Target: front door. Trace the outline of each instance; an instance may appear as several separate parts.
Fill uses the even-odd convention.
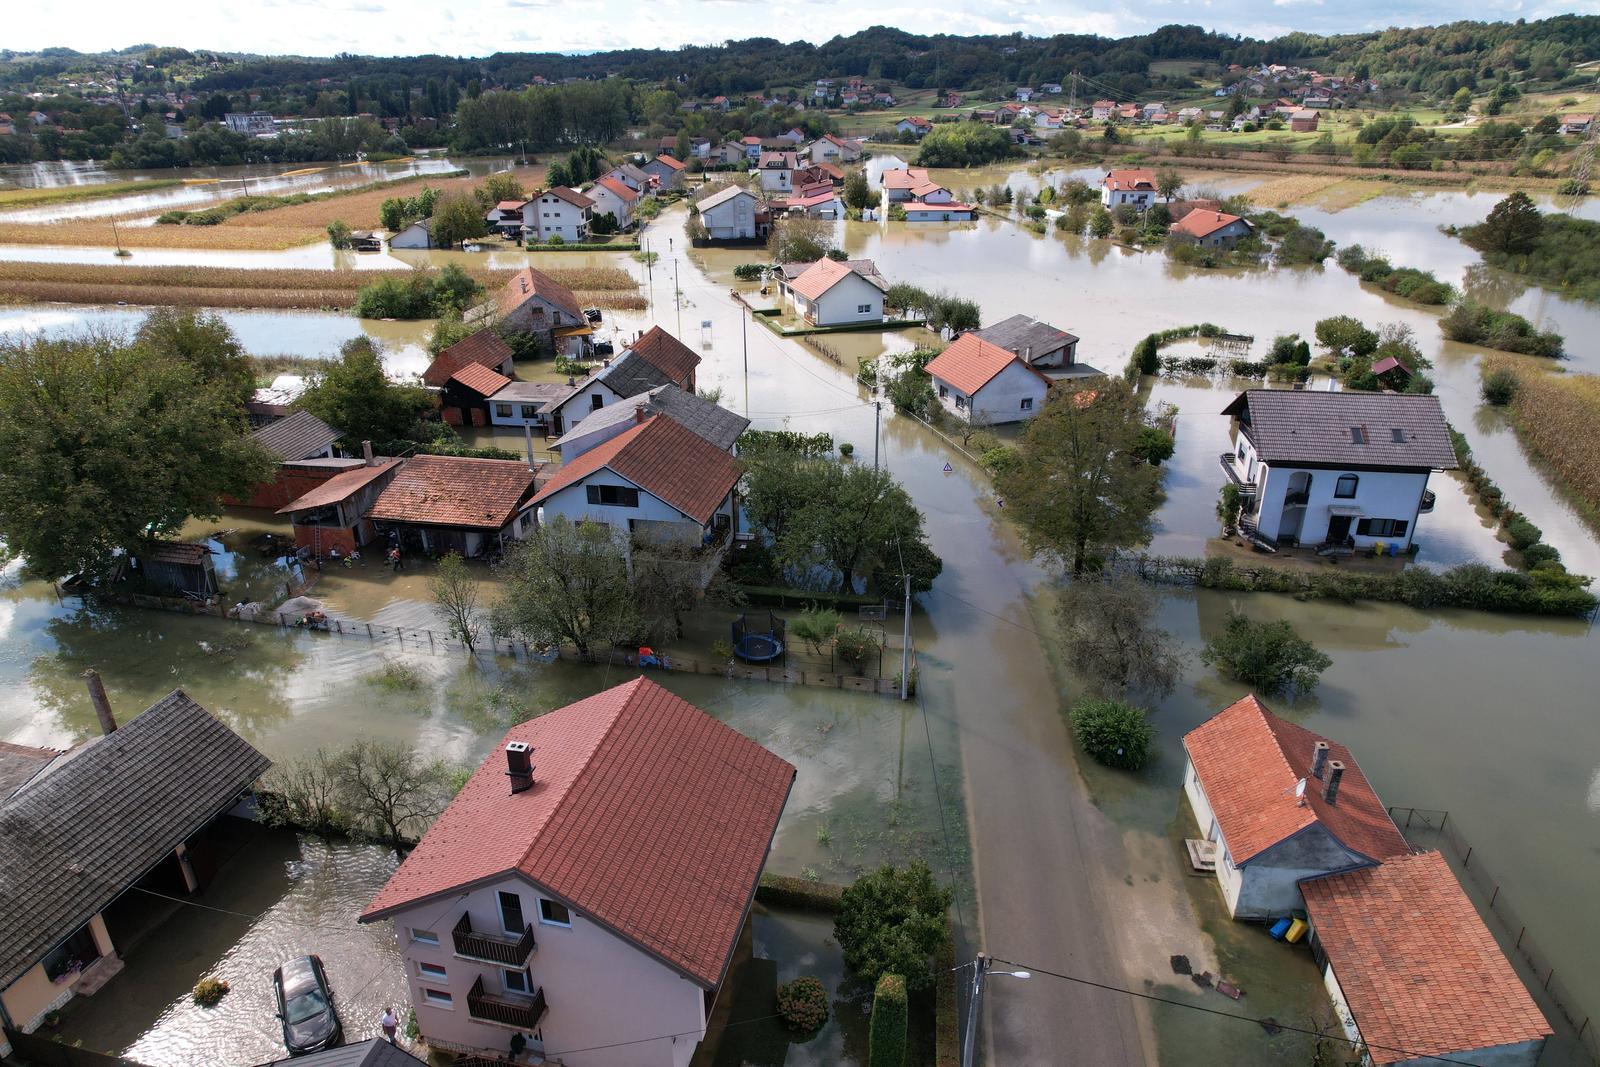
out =
[[[1327,536],[1328,542],[1337,544],[1346,541],[1350,535],[1352,517],[1348,515],[1332,515],[1330,519]]]

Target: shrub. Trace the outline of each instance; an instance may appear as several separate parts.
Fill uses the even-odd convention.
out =
[[[928,987],[934,980],[930,959],[947,937],[951,891],[936,884],[927,865],[919,859],[902,868],[886,865],[857,879],[841,896],[834,932],[847,966],[862,981],[875,984],[885,975],[903,975],[908,989],[916,990]]]
[[[1158,427],[1147,426],[1140,428],[1135,444],[1131,450],[1131,454],[1146,461],[1152,465],[1157,466],[1172,456],[1175,450],[1175,442],[1172,434]]]
[[[1084,751],[1098,762],[1110,767],[1128,770],[1139,770],[1148,762],[1155,733],[1144,710],[1116,700],[1087,699],[1078,702],[1072,709],[1070,715],[1074,732]]]
[[[734,277],[739,280],[748,281],[759,280],[765,268],[762,264],[750,264],[741,264],[734,267],[732,272]]]
[[[847,459],[852,458],[854,451],[854,445],[849,442],[841,442],[838,447],[839,452],[841,456]]]
[[[776,993],[777,1012],[789,1028],[798,1032],[807,1033],[817,1030],[827,1021],[829,1011],[827,991],[820,980],[811,976],[803,976],[778,986]]]
[[[546,243],[552,246],[560,246],[565,245],[566,242],[564,237],[560,234],[553,234]]]
[[[834,646],[839,658],[845,662],[852,670],[859,674],[870,659],[879,653],[881,646],[879,640],[870,631],[863,627],[859,627],[852,630],[841,630],[834,636]]]
[[[1530,570],[1536,570],[1542,565],[1550,563],[1558,563],[1560,559],[1560,553],[1556,548],[1541,542],[1528,545],[1522,552],[1524,564]]]
[[[1223,632],[1206,645],[1201,658],[1208,665],[1215,666],[1226,676],[1265,692],[1286,691],[1308,691],[1317,685],[1321,672],[1331,665],[1331,659],[1298,634],[1288,621],[1258,622],[1234,611],[1228,615]]]
[[[803,612],[789,624],[788,632],[803,641],[814,655],[819,654],[821,646],[836,635],[842,620],[838,611],[813,605]]]
[[[1513,548],[1519,550],[1525,550],[1539,543],[1542,539],[1542,532],[1534,523],[1518,515],[1505,524],[1504,529]]]
[[[329,240],[333,248],[343,250],[351,248],[352,244],[352,235],[350,227],[341,220],[337,219],[327,225],[326,230]]]
[[[1508,368],[1499,368],[1489,373],[1484,379],[1481,389],[1482,399],[1487,403],[1497,406],[1504,406],[1511,403],[1515,398],[1519,383],[1516,373]]]
[[[196,983],[192,991],[192,997],[195,1004],[204,1007],[213,1007],[231,990],[228,981],[213,977],[205,977]]]
[[[908,1011],[906,982],[902,976],[886,973],[875,985],[869,1032],[869,1052],[868,1067],[905,1067],[908,1048]]]
[[[1497,311],[1485,305],[1464,298],[1455,304],[1440,321],[1440,328],[1449,339],[1463,343],[1475,344],[1510,352],[1560,359],[1564,353],[1564,340],[1555,332],[1540,332],[1526,319],[1514,313]]]

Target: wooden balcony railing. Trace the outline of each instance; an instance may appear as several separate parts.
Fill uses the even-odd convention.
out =
[[[467,997],[469,1016],[475,1019],[507,1026],[530,1032],[537,1030],[547,1008],[542,986],[529,997],[491,995],[485,991],[481,974],[475,981]]]
[[[471,926],[470,915],[464,911],[452,931],[454,948],[456,955],[517,968],[524,967],[537,946],[532,925],[528,925],[521,936],[516,938],[473,931]]]

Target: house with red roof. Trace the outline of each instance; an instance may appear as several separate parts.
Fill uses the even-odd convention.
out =
[[[328,557],[334,549],[347,556],[377,538],[376,527],[369,515],[373,502],[401,467],[403,460],[373,457],[324,481],[277,510],[277,514],[288,516],[297,548],[306,548],[314,558]]]
[[[824,258],[812,263],[782,286],[784,295],[795,313],[813,325],[822,326],[883,321],[884,297],[889,285],[870,260],[843,262]]]
[[[607,406],[636,397],[660,386],[670,384],[690,393],[694,392],[700,356],[667,331],[657,326],[641,334],[616,358],[607,360],[583,379],[571,383],[567,394],[555,402],[546,413],[550,435],[561,436],[576,426],[590,414]]]
[[[898,122],[895,127],[897,133],[909,135],[919,140],[933,129],[933,123],[929,120],[920,116],[908,116]]]
[[[378,530],[407,551],[439,556],[453,551],[469,559],[494,550],[509,541],[526,537],[533,527],[534,515],[530,499],[534,494],[537,471],[526,462],[423,454],[408,458],[372,502],[368,515]]]
[[[860,142],[829,133],[819,138],[810,145],[808,150],[810,160],[814,163],[848,163],[857,162],[861,159],[862,151]]]
[[[656,187],[661,190],[669,191],[676,190],[681,187],[686,165],[670,156],[661,155],[643,165],[642,170],[656,181]]]
[[[1142,212],[1155,202],[1158,190],[1154,170],[1149,168],[1112,169],[1102,179],[1101,205],[1109,211],[1127,203]]]
[[[881,174],[879,180],[889,203],[901,202],[917,199],[914,190],[937,184],[931,182],[926,168],[887,168]]]
[[[1249,694],[1186,734],[1183,743],[1188,758],[1183,785],[1204,840],[1214,845],[1216,875],[1231,915],[1243,919],[1274,919],[1300,907],[1302,881],[1372,867],[1412,851],[1347,748],[1277,716]]]
[[[513,1042],[533,1064],[547,1051],[568,1067],[687,1067],[706,1029],[751,910],[755,889],[796,774],[794,766],[646,678],[638,678],[515,726],[480,766],[360,917],[361,923],[393,922],[420,1035],[433,1048],[503,1061]]]
[[[596,180],[584,193],[594,203],[593,216],[609,214],[615,218],[618,231],[625,231],[633,225],[635,208],[642,195],[619,178],[606,176]]]
[[[792,191],[794,175],[800,168],[797,152],[791,151],[764,151],[759,154],[757,168],[759,172],[761,187],[766,192],[786,192]]]
[[[513,382],[511,378],[479,363],[467,362],[449,376],[441,390],[441,418],[451,425],[485,426],[488,422],[488,399]]]
[[[494,328],[481,329],[440,351],[421,376],[425,385],[442,389],[453,374],[469,363],[476,363],[510,378],[514,370],[514,352]]]
[[[531,241],[548,242],[559,236],[564,243],[584,242],[588,240],[590,223],[595,206],[595,201],[576,190],[562,186],[554,186],[536,193],[522,208],[522,231]]]
[[[581,358],[587,353],[589,336],[592,330],[573,292],[536,268],[526,267],[511,276],[502,288],[497,299],[498,326],[502,329],[535,334],[553,351],[563,353],[572,358]]]
[[[1048,377],[1016,353],[968,332],[946,348],[926,366],[940,404],[959,419],[985,425],[1022,421],[1033,417],[1043,408],[1052,382]]]
[[[1182,218],[1171,226],[1169,231],[1203,248],[1232,248],[1241,240],[1252,235],[1254,231],[1253,224],[1241,217],[1223,212],[1194,210],[1186,213]]]

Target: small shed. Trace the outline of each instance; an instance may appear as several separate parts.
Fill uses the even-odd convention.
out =
[[[134,572],[141,574],[150,591],[159,595],[173,596],[190,595],[202,598],[214,597],[219,590],[211,549],[207,545],[152,540],[142,543],[133,556]]]

